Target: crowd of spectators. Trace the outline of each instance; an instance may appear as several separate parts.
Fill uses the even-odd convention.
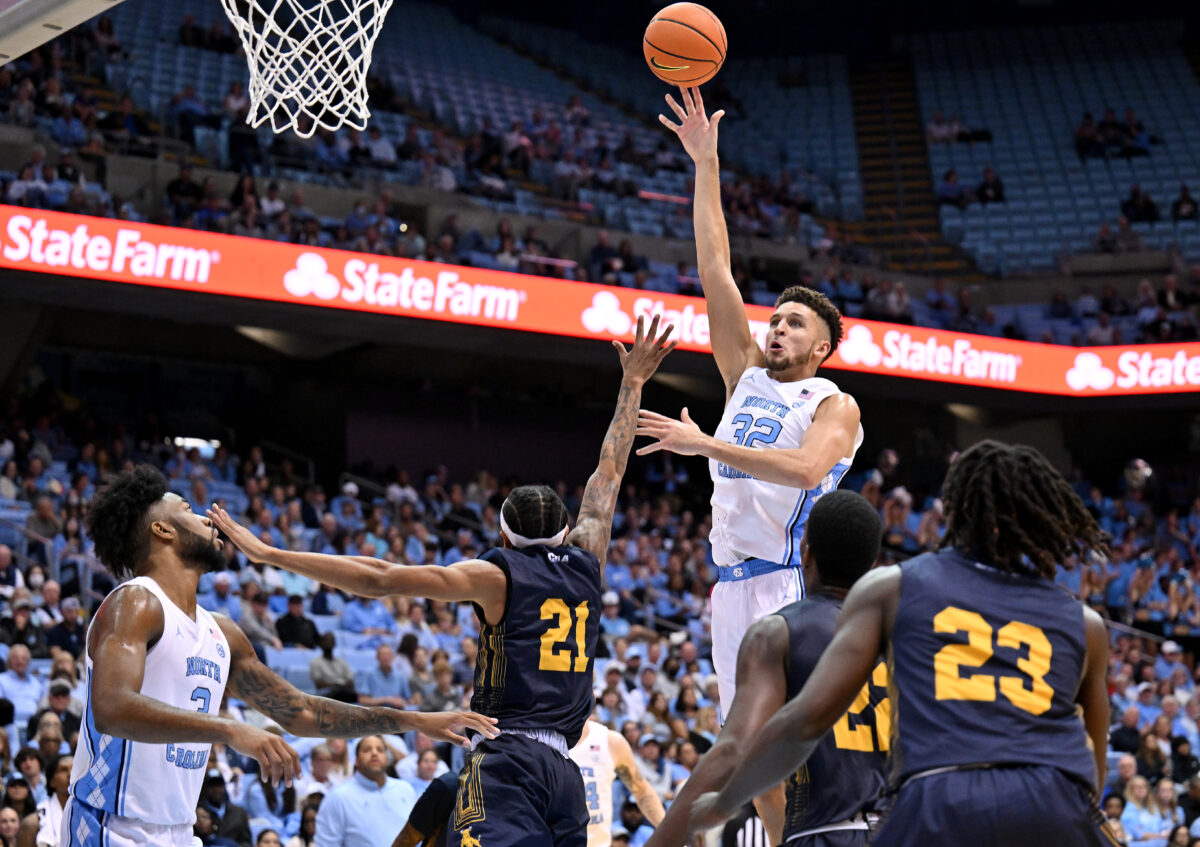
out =
[[[986,166],[980,181],[973,191],[959,181],[957,170],[952,168],[947,171],[934,191],[940,205],[952,205],[964,210],[973,203],[984,205],[1005,202],[1005,191],[1003,182],[996,174],[992,167]]]
[[[36,801],[53,789],[58,756],[74,749],[83,694],[79,660],[88,613],[109,584],[89,577],[89,543],[81,523],[95,489],[114,473],[139,461],[159,465],[175,489],[197,503],[221,502],[266,542],[294,549],[376,556],[398,563],[441,564],[475,556],[499,540],[498,507],[514,483],[483,471],[461,476],[439,465],[416,474],[394,470],[378,478],[374,496],[351,479],[332,492],[298,475],[287,460],[271,466],[256,446],[237,456],[227,445],[203,450],[168,439],[153,421],[108,429],[86,407],[66,406],[46,388],[7,404],[0,432],[0,558],[0,649],[6,664],[0,678],[0,772],[9,773],[5,805],[22,804],[21,780]],[[1129,799],[1120,813],[1127,831],[1160,832],[1146,815],[1180,799],[1200,799],[1197,726],[1200,707],[1192,658],[1200,645],[1200,488],[1193,468],[1182,465],[1153,470],[1136,462],[1125,472],[1094,482],[1075,468],[1071,483],[1113,539],[1109,560],[1063,562],[1056,581],[1118,626],[1111,666],[1114,759],[1127,751],[1142,775],[1159,781],[1153,805],[1122,761],[1113,768],[1109,794]],[[595,678],[596,717],[628,738],[650,783],[667,803],[718,733],[716,683],[709,658],[709,593],[716,578],[707,540],[710,524],[703,488],[676,459],[663,455],[646,466],[621,494],[605,571]],[[456,709],[469,703],[479,627],[473,607],[418,599],[353,597],[299,576],[247,561],[227,544],[225,569],[203,577],[199,603],[236,619],[266,661],[296,684],[345,701],[429,710]],[[196,832],[208,844],[250,844],[266,830],[301,844],[374,844],[385,826],[397,832],[414,800],[434,777],[459,764],[454,752],[412,735],[350,742],[293,739],[305,762],[305,778],[293,790],[274,792],[253,777],[253,766],[229,750],[214,748]],[[886,449],[846,482],[881,511],[884,563],[939,547],[946,523],[936,487],[909,480],[895,451]],[[369,781],[390,794],[390,815],[364,822],[347,813],[356,792],[374,791]],[[637,845],[649,832],[619,785],[613,814]],[[582,486],[560,480],[555,485],[570,510],[578,510]],[[227,698],[221,713],[240,719],[262,721]]]
[[[1123,119],[1118,118],[1112,107],[1106,109],[1101,120],[1097,122],[1091,112],[1085,113],[1074,134],[1075,149],[1081,161],[1090,158],[1108,159],[1114,157],[1132,158],[1151,155],[1153,146],[1163,144],[1161,139],[1147,131],[1143,123],[1136,115],[1132,108],[1126,108]]]

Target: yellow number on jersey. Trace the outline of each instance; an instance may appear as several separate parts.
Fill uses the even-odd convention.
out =
[[[588,602],[584,601],[575,608],[574,613],[562,598],[549,598],[541,605],[540,616],[541,620],[555,620],[554,624],[541,636],[540,647],[539,670],[565,672],[572,671],[572,651],[567,642],[571,635],[573,617],[576,651],[573,664],[575,672],[586,672],[589,658],[586,654],[586,622],[589,616]]]
[[[1034,715],[1041,715],[1051,707],[1054,691],[1044,678],[1051,666],[1052,646],[1041,628],[1018,621],[1009,622],[996,633],[996,646],[1018,650],[1027,649],[1027,657],[1017,659],[1017,667],[1029,677],[1029,688],[1023,679],[1010,676],[997,677],[989,674],[961,675],[960,668],[981,668],[993,654],[993,627],[977,613],[951,606],[942,610],[933,620],[935,633],[966,633],[968,642],[945,645],[934,657],[935,695],[938,700],[995,701],[997,689],[1013,705]]]
[[[864,721],[851,728],[850,721],[851,716],[860,716],[870,703],[870,685],[886,688],[888,684],[887,664],[880,662],[874,670],[871,681],[863,687],[848,710],[835,724],[833,728],[835,743],[838,749],[863,752],[885,752],[889,749],[891,720],[890,699],[886,697],[877,703],[873,710],[874,732],[870,723]]]

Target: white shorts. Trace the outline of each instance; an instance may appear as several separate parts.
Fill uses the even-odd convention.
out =
[[[722,725],[734,700],[738,650],[745,633],[755,622],[789,604],[802,599],[802,585],[799,570],[795,568],[782,569],[744,580],[718,582],[711,595],[712,661],[718,680],[721,718]]]
[[[201,843],[193,835],[192,825],[158,825],[130,818],[113,815],[77,802],[73,796],[64,808],[60,847],[192,847]]]

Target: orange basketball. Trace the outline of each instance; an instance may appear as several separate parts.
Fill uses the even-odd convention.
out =
[[[720,20],[704,6],[689,2],[680,2],[667,6],[658,12],[647,27],[643,40],[644,56],[654,74],[667,83],[674,85],[698,86],[714,77],[725,59],[727,48],[726,34]]]

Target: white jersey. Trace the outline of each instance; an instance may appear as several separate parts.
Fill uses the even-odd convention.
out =
[[[840,459],[815,489],[803,490],[760,480],[718,461],[710,460],[710,472],[713,480],[711,545],[715,564],[730,567],[748,559],[759,559],[787,566],[797,566],[800,561],[800,542],[808,515],[817,498],[836,488],[850,467],[864,435],[860,424],[850,455]],[[799,447],[822,401],[841,392],[832,381],[817,377],[782,383],[771,378],[764,367],[754,367],[744,371],[733,392],[714,435],[718,439],[743,446],[767,449],[793,449]]]
[[[211,744],[205,743],[147,744],[98,733],[92,716],[92,700],[105,694],[92,688],[93,662],[85,649],[87,696],[73,772],[70,792],[75,801],[114,815],[162,826],[192,825],[206,770]],[[164,617],[163,635],[147,653],[141,694],[178,708],[216,714],[222,701],[230,665],[230,646],[210,613],[197,605],[195,621],[172,603],[153,579],[139,576],[120,586],[138,585],[152,592],[161,601]]]
[[[616,777],[614,764],[611,752],[607,727],[595,720],[588,720],[584,733],[579,742],[570,752],[570,757],[579,767],[584,780],[587,803],[590,817],[587,833],[587,847],[610,847],[613,806],[613,784]]]

